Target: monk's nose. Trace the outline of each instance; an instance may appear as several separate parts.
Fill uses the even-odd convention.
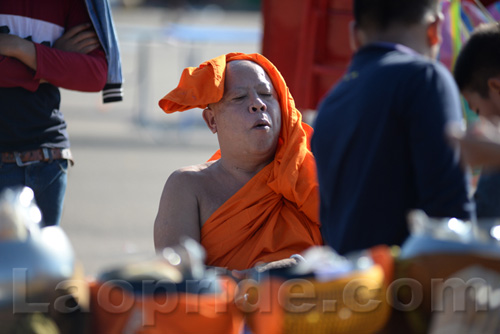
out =
[[[257,99],[250,107],[250,111],[253,112],[261,112],[266,111],[267,108],[265,104],[259,99]]]

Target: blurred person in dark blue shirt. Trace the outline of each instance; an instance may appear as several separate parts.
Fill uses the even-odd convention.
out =
[[[406,218],[411,209],[422,209],[430,216],[469,219],[473,209],[468,194],[469,178],[460,165],[458,151],[449,146],[444,134],[445,126],[450,121],[462,122],[459,93],[452,76],[445,67],[435,61],[440,45],[442,15],[438,0],[354,0],[354,22],[351,38],[357,50],[344,77],[329,93],[320,105],[311,146],[317,162],[321,201],[320,216],[324,241],[341,254],[381,244],[400,245],[409,235]]]

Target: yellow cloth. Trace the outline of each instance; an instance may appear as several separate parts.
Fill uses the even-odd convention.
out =
[[[207,251],[207,264],[232,269],[247,269],[259,262],[268,262],[285,258],[295,253],[301,252],[311,246],[323,244],[319,228],[319,196],[315,162],[309,146],[312,129],[302,122],[301,114],[296,108],[285,82],[276,67],[262,55],[254,54],[230,53],[205,62],[197,68],[188,68],[184,70],[178,87],[172,91],[159,101],[160,107],[168,113],[196,108],[206,108],[207,104],[218,102],[223,97],[226,63],[235,60],[250,60],[260,65],[268,74],[277,92],[282,112],[282,123],[280,137],[274,160],[249,181],[246,185],[228,200],[206,221],[201,230],[201,243]],[[212,159],[218,158],[221,154],[217,152]]]

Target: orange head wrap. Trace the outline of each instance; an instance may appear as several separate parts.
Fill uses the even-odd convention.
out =
[[[281,142],[286,139],[297,126],[303,131],[311,132],[311,129],[307,126],[302,126],[302,117],[299,111],[295,107],[294,101],[283,78],[275,66],[266,58],[259,54],[230,53],[212,59],[202,63],[199,67],[187,67],[182,73],[178,86],[159,101],[159,106],[167,113],[172,113],[178,111],[183,111],[195,108],[205,109],[209,104],[220,101],[224,93],[225,72],[227,63],[234,60],[247,60],[255,62],[263,68],[269,76],[278,95],[280,105],[282,112]]]
[[[263,56],[259,54],[230,53],[212,59],[202,63],[199,67],[189,67],[184,69],[178,86],[159,101],[159,106],[167,113],[171,113],[196,108],[204,109],[209,104],[218,102],[223,97],[226,67],[227,63],[234,60],[250,60],[260,65],[269,75],[276,90],[280,96],[280,102],[282,110],[286,106],[281,99],[286,98],[292,99],[288,93],[288,89],[281,75],[273,64]]]

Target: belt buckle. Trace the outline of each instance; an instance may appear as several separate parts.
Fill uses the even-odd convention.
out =
[[[30,161],[23,163],[21,159],[20,154],[19,152],[14,152],[14,155],[17,166],[22,167],[23,167],[34,164],[38,162],[40,161]]]

